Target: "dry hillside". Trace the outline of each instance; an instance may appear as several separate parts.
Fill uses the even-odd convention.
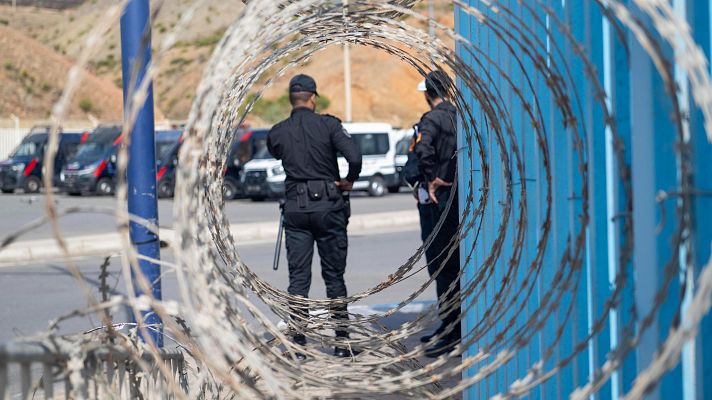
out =
[[[59,97],[72,63],[64,57],[46,46],[9,28],[0,26],[0,61],[2,65],[0,72],[0,115],[14,114],[22,118],[47,118],[53,105]],[[88,74],[73,101],[70,113],[72,117],[85,117],[89,114],[102,119],[120,119],[122,111],[122,92],[109,81]]]
[[[198,11],[185,31],[181,32],[178,44],[168,52],[161,65],[161,72],[155,84],[155,95],[157,106],[168,118],[184,119],[189,111],[195,88],[200,80],[202,69],[226,27],[238,17],[243,6],[240,0],[206,0],[207,5]],[[416,121],[427,106],[415,88],[420,78],[414,70],[397,59],[377,50],[358,47],[352,50],[353,102],[354,120],[384,120],[399,126],[406,126]],[[14,14],[8,6],[0,6],[0,26],[6,25],[45,45],[45,50],[70,59],[76,58],[93,23],[100,19],[112,0],[92,0],[74,9],[60,11],[20,6]],[[252,120],[269,122],[285,114],[284,97],[288,76],[298,72],[310,73],[317,79],[321,92],[329,106],[324,111],[343,117],[343,68],[341,48],[331,47],[313,57],[307,65],[291,71],[267,90]],[[118,89],[121,85],[119,28],[117,23],[106,39],[104,47],[91,59],[91,72]],[[154,45],[159,42],[175,25],[192,2],[188,0],[172,0],[163,2],[163,7],[154,14]],[[30,107],[21,100],[14,99],[14,109],[27,108],[25,115],[45,116],[49,109],[42,106]],[[440,22],[453,26],[452,8],[448,6],[436,6],[436,14]],[[5,75],[0,74],[0,86],[4,86]],[[0,114],[6,113],[9,108],[0,108]]]

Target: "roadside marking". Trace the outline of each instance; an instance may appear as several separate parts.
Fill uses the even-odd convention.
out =
[[[366,214],[352,216],[348,228],[349,234],[359,235],[370,234],[384,234],[407,231],[414,231],[419,229],[419,218],[416,210]],[[0,251],[0,268],[62,260],[63,254],[57,245],[55,239],[43,239],[31,241],[19,241]],[[72,259],[83,258],[89,256],[105,256],[120,253],[122,249],[119,233],[110,233],[71,237],[65,239]],[[230,230],[238,248],[270,243],[274,243],[277,236],[278,226],[276,222],[269,222],[238,224],[231,225]],[[172,229],[161,229],[159,234],[163,247],[169,248],[173,246],[176,234]]]

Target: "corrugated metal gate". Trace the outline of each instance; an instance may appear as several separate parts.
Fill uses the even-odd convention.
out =
[[[460,191],[469,194],[468,185],[488,193],[482,214],[467,216],[478,225],[467,237],[462,248],[467,281],[493,264],[493,276],[482,282],[482,294],[463,306],[467,317],[463,329],[477,338],[467,355],[486,350],[490,357],[462,373],[464,379],[475,377],[508,349],[516,350],[515,356],[470,388],[465,397],[475,399],[516,391],[526,378],[543,380],[525,398],[561,400],[596,377],[606,361],[619,359],[615,352],[641,331],[640,339],[593,398],[612,399],[628,393],[636,375],[647,367],[690,299],[698,274],[709,258],[712,235],[712,149],[705,134],[701,113],[693,106],[687,80],[679,64],[670,66],[677,83],[680,119],[675,119],[673,98],[650,57],[628,29],[613,19],[605,19],[607,9],[591,0],[498,1],[494,12],[484,1],[468,0],[455,7],[456,30],[478,49],[458,48],[458,52],[481,78],[483,86],[497,98],[513,134],[497,136],[484,111],[483,99],[463,85],[459,87],[479,119],[473,128],[481,134],[489,170],[483,173],[477,153],[461,130]],[[685,346],[680,364],[669,371],[648,395],[651,399],[712,399],[712,320],[707,316],[693,345]],[[695,40],[710,58],[710,2],[675,0],[672,7],[691,24]],[[513,305],[494,318],[503,297]],[[647,16],[632,6],[633,16],[652,26]],[[462,9],[469,6],[482,12],[482,19],[471,16]],[[665,44],[660,53],[673,61],[673,50]],[[690,199],[690,208],[680,215],[682,197]],[[562,113],[560,106],[568,101],[570,113]],[[507,220],[502,239],[498,228]],[[532,114],[542,126],[538,132]],[[517,153],[524,168],[517,168]]]

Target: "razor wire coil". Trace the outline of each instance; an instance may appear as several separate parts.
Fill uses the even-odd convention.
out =
[[[175,194],[176,262],[170,263],[179,279],[182,300],[177,304],[136,296],[131,287],[127,298],[95,300],[71,259],[57,219],[72,212],[110,212],[86,207],[59,211],[47,194],[47,216],[4,240],[3,248],[27,231],[49,222],[72,270],[90,302],[89,308],[67,317],[100,314],[105,330],[100,333],[115,337],[110,310],[122,302],[137,311],[150,305],[164,320],[166,333],[188,352],[196,365],[188,395],[174,380],[169,386],[179,398],[220,397],[223,391],[259,398],[361,397],[396,393],[417,398],[448,398],[494,375],[539,335],[547,324],[556,323],[555,334],[541,350],[540,358],[529,363],[526,373],[500,392],[499,399],[525,395],[570,364],[602,330],[632,279],[629,268],[619,270],[612,290],[586,336],[573,343],[571,353],[554,356],[577,303],[565,299],[580,295],[590,211],[589,138],[593,133],[585,122],[584,104],[588,95],[610,132],[621,186],[627,200],[619,210],[622,242],[617,263],[626,267],[633,257],[631,174],[613,110],[587,49],[575,36],[568,21],[545,1],[519,2],[511,10],[506,1],[448,2],[476,20],[479,29],[492,33],[511,63],[504,65],[475,43],[414,10],[421,1],[352,0],[346,3],[323,0],[248,1],[242,14],[225,33],[206,68],[191,111],[181,152]],[[234,133],[266,88],[327,47],[346,43],[376,48],[410,65],[422,75],[438,68],[453,73],[458,82],[448,93],[460,112],[463,143],[457,154],[479,170],[481,186],[472,179],[460,179],[461,221],[436,275],[460,245],[464,264],[476,266],[472,277],[461,274],[462,318],[479,303],[487,304],[456,349],[423,365],[418,361],[427,345],[406,348],[401,341],[426,329],[442,314],[459,303],[443,303],[395,329],[386,329],[380,321],[406,306],[433,283],[433,277],[391,309],[367,316],[351,314],[348,323],[351,339],[335,338],[330,332],[346,323],[322,313],[303,318],[293,312],[294,306],[315,310],[356,303],[412,277],[427,267],[419,262],[444,222],[440,221],[429,239],[389,275],[369,289],[336,301],[294,297],[264,281],[243,262],[223,211],[222,174]],[[706,131],[712,138],[712,101],[706,60],[685,25],[664,0],[634,0],[634,6],[613,0],[595,2],[617,36],[629,30],[651,59],[670,96],[680,163],[675,214],[672,253],[651,310],[626,326],[624,338],[587,382],[582,382],[570,396],[583,399],[601,389],[651,325],[668,293],[691,221],[690,154],[684,145],[683,110],[678,101],[672,62],[663,50],[664,45],[675,49],[675,60],[687,72],[693,98],[705,117]],[[712,268],[708,264],[697,283],[685,326],[673,326],[668,341],[647,370],[643,371],[626,398],[640,398],[670,366],[663,361],[676,357],[709,307]],[[571,188],[576,222],[563,247],[553,244],[554,200],[557,181],[552,153],[557,144],[552,132],[565,134],[572,151],[572,169],[579,184]],[[138,257],[127,238],[129,220],[158,229],[126,212],[127,185],[123,177],[128,161],[126,147],[119,154],[116,218],[123,244],[122,263],[125,277],[137,270]],[[79,73],[125,5],[126,1],[112,7],[105,19],[97,23],[52,115],[58,127],[66,113],[67,104],[80,81]],[[282,320],[301,320],[291,327],[322,346],[347,345],[364,350],[358,357],[340,361],[311,347],[298,347],[249,300],[255,296]],[[522,324],[521,318],[549,260],[557,262],[535,309]],[[179,31],[203,2],[195,1],[158,49],[156,60],[175,43]],[[543,203],[533,255],[528,252],[531,198]],[[125,127],[129,127],[146,98],[148,79],[129,100]],[[51,187],[51,162],[57,150],[56,128],[46,158],[45,186]],[[549,90],[555,122],[551,123],[537,92],[543,88]],[[495,206],[501,218],[494,232],[483,232],[484,221]],[[532,142],[524,143],[513,121],[520,115]],[[423,22],[437,31],[436,39],[407,21]],[[292,357],[294,351],[306,352],[314,362],[299,364]],[[534,147],[539,161],[535,167],[527,164],[525,153]],[[444,368],[453,354],[463,357],[457,367]],[[476,245],[486,235],[489,248],[484,255]],[[534,185],[528,177],[535,168],[542,172]],[[450,378],[459,381],[446,389],[439,383]],[[463,371],[475,366],[478,370],[460,380]],[[172,372],[163,366],[160,371],[170,382]],[[157,70],[155,59],[148,72],[154,78]],[[578,72],[586,78],[585,84],[575,79]],[[468,236],[476,244],[463,246]],[[507,268],[498,280],[497,268]],[[640,15],[650,19],[653,31]],[[271,74],[259,87],[260,77]],[[131,348],[129,339],[118,343]]]

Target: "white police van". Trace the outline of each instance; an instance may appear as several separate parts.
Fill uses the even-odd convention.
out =
[[[353,191],[366,191],[369,195],[377,197],[382,196],[389,192],[395,193],[399,190],[401,183],[399,175],[396,171],[396,143],[404,136],[402,132],[394,130],[391,125],[384,123],[344,123],[343,125],[361,151],[363,158],[363,165],[359,180],[354,183]],[[242,177],[243,188],[245,196],[257,201],[269,198],[276,198],[284,195],[286,175],[280,161],[270,157],[264,149],[265,154],[256,155],[256,159],[245,164]],[[345,177],[348,171],[348,165],[344,157],[338,157],[340,176]]]

